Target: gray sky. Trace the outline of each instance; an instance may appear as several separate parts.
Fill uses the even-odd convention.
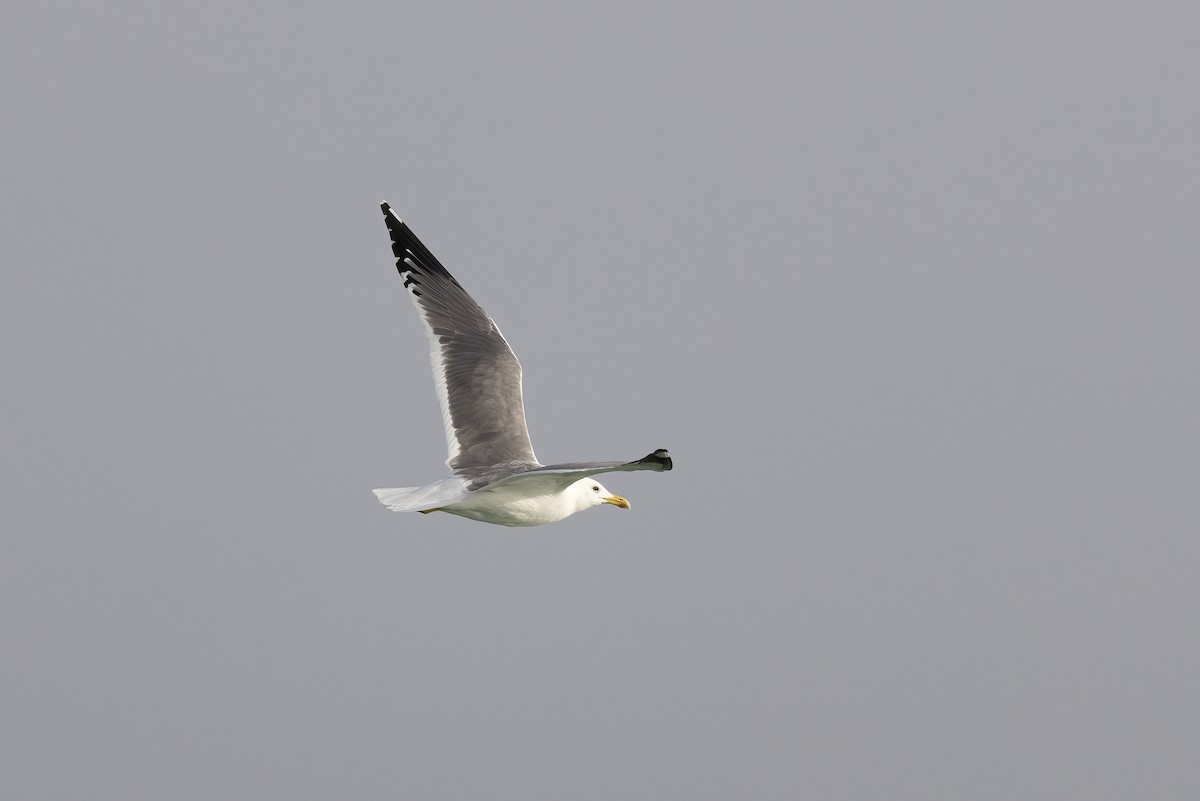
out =
[[[21,3],[0,27],[4,114],[2,167],[3,533],[0,537],[0,797],[7,799],[964,799],[1192,799],[1200,792],[1197,487],[1200,476],[1200,278],[1197,11],[1188,3],[622,4],[208,3],[184,6]],[[507,530],[452,517],[389,514],[369,491],[441,478],[445,452],[421,328],[395,273],[377,203],[386,198],[499,323],[524,364],[530,433],[542,461],[626,458],[669,447],[676,471],[606,478],[634,509],[598,508],[543,529]]]

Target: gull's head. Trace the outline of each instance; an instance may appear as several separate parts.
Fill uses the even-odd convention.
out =
[[[586,478],[574,483],[571,487],[572,492],[583,502],[583,508],[605,504],[611,504],[624,509],[630,509],[630,503],[624,498],[610,492],[594,479]]]

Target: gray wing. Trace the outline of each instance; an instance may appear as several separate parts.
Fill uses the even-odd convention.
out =
[[[516,482],[524,483],[534,481],[542,483],[549,489],[561,490],[580,479],[601,473],[631,471],[670,471],[674,466],[668,451],[664,449],[659,449],[641,459],[630,462],[581,462],[550,465],[522,471],[487,484],[476,482],[468,486],[469,490],[481,489],[486,485],[489,489],[500,485]]]
[[[424,324],[429,339],[435,386],[442,413],[449,455],[446,464],[458,474],[473,474],[507,463],[519,469],[537,464],[524,417],[521,366],[497,326],[385,202],[381,206],[391,238],[398,270]]]

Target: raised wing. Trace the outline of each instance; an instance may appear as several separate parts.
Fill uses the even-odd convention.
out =
[[[537,465],[524,417],[521,366],[497,326],[385,202],[381,206],[391,238],[398,270],[424,324],[429,340],[434,381],[443,419],[449,455],[447,465],[457,473],[475,475],[502,464]]]

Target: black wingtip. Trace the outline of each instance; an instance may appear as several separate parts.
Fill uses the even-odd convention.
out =
[[[673,463],[668,451],[665,449],[658,449],[640,460],[639,463],[650,464],[657,464],[661,470],[666,471],[673,469]]]
[[[403,276],[413,272],[416,266],[425,274],[435,273],[457,285],[456,281],[422,242],[416,236],[405,222],[395,213],[387,202],[383,201],[380,206],[385,218],[385,224],[390,234],[393,253],[397,261],[397,269]]]

